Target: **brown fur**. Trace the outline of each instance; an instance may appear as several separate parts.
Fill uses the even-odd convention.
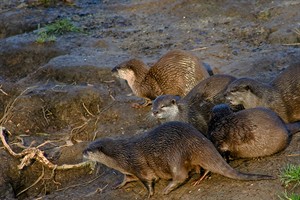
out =
[[[162,122],[169,121],[181,121],[186,122],[191,124],[198,129],[202,133],[206,134],[208,126],[210,115],[210,111],[213,106],[220,103],[224,103],[225,101],[224,93],[228,85],[236,79],[235,77],[228,75],[223,75],[214,75],[202,81],[195,86],[185,97],[181,98],[177,96],[171,95],[162,95],[158,97],[153,101],[152,110],[152,115]]]
[[[125,79],[128,83],[134,94],[145,99],[146,101],[144,106],[148,105],[154,99],[158,96],[164,94],[170,94],[175,95],[184,96],[200,81],[210,76],[209,75],[206,69],[202,65],[197,57],[191,53],[187,51],[179,50],[174,50],[169,52],[164,55],[149,69],[142,61],[136,59],[132,59],[124,62],[112,69],[112,72],[119,75],[119,77]],[[129,76],[129,73],[122,75],[122,70],[129,71],[133,72]]]
[[[209,127],[209,137],[221,154],[227,154],[234,158],[246,158],[268,156],[281,151],[286,148],[289,143],[291,134],[283,121],[276,113],[269,109],[261,107],[248,109],[236,112],[231,111],[228,105],[224,104],[221,104],[214,107],[212,111],[212,118]],[[300,123],[297,123],[297,127],[294,126],[293,134],[295,132],[300,130]],[[298,128],[298,130],[294,129]]]
[[[229,85],[226,93],[226,97],[231,104],[234,105],[242,104],[246,108],[252,108],[260,106],[269,108],[274,111],[286,122],[294,122],[300,120],[300,64],[296,64],[291,66],[286,69],[276,77],[273,81],[268,84],[265,84],[250,78],[242,78],[235,81]]]
[[[191,125],[181,122],[169,122],[163,124],[144,134],[136,135],[126,139],[118,139],[104,138],[93,142],[88,146],[84,152],[84,156],[89,159],[102,163],[121,172],[125,175],[122,183],[117,188],[123,187],[128,182],[139,180],[143,183],[148,190],[150,197],[154,192],[154,184],[159,178],[166,179],[173,179],[164,190],[164,194],[167,194],[182,184],[188,177],[190,171],[201,167],[209,171],[223,175],[230,178],[242,180],[251,180],[272,179],[273,177],[265,175],[246,174],[237,171],[227,164],[215,148],[213,144]]]

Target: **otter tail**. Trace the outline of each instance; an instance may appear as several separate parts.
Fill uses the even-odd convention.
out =
[[[287,123],[286,125],[290,135],[292,135],[298,132],[300,132],[300,122],[296,122],[292,123]]]
[[[239,180],[264,180],[277,179],[274,177],[269,175],[259,174],[251,174],[239,172],[235,170],[233,171],[236,171],[227,175],[226,176],[226,177]]]
[[[212,172],[217,173],[229,178],[240,180],[262,180],[277,179],[274,177],[269,175],[257,174],[253,174],[243,173],[238,171],[233,168],[220,156],[222,159],[218,159],[218,162],[215,162],[214,165],[207,166],[207,168],[206,169],[204,165],[203,168]]]

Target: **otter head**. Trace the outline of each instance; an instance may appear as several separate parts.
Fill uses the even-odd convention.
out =
[[[230,107],[226,104],[217,104],[219,105],[215,105],[212,109],[212,118],[222,119],[224,117],[229,115],[233,113],[233,112]]]
[[[83,151],[83,156],[84,158],[89,160],[98,162],[107,166],[108,167],[121,171],[123,171],[120,167],[117,161],[117,157],[118,152],[115,151],[115,150],[117,146],[112,138],[104,138],[95,141],[89,144],[87,148]]]
[[[178,104],[177,104],[180,99],[180,97],[179,96],[171,95],[160,95],[162,96],[158,96],[153,102],[152,107],[152,116],[160,120],[167,121],[174,121],[177,116],[179,111],[178,106]]]
[[[255,91],[257,87],[258,83],[258,82],[252,79],[248,78],[241,78],[234,81],[228,86],[228,87],[225,93],[225,97],[228,102],[232,105],[236,106],[237,105],[243,105],[245,109],[246,108],[249,108],[256,107],[260,97],[258,95]]]
[[[136,91],[135,84],[135,82],[140,82],[144,79],[145,75],[148,71],[148,69],[146,65],[141,61],[137,59],[132,59],[121,63],[113,68],[111,71],[113,76],[126,80],[129,86],[135,94]]]

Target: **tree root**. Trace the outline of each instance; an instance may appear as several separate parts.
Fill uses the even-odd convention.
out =
[[[19,153],[15,153],[6,142],[5,135],[6,130],[4,127],[0,126],[0,137],[5,149],[13,156],[20,159],[22,162],[18,165],[18,169],[22,169],[26,166],[28,166],[31,162],[31,160],[35,160],[42,164],[44,166],[50,169],[57,170],[62,170],[77,169],[86,167],[90,167],[92,171],[95,167],[95,162],[89,161],[82,162],[77,164],[64,164],[59,166],[54,164],[47,159],[44,155],[44,152],[38,148],[41,146],[46,143],[41,144],[37,147],[29,147],[25,149],[21,152]]]

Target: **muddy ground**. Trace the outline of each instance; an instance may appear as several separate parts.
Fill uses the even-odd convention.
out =
[[[190,0],[184,1],[162,0],[158,1],[150,0],[96,1],[98,0],[74,1],[72,5],[59,1],[52,1],[46,6],[40,1],[3,0],[0,4],[0,102],[0,124],[10,131],[9,143],[15,152],[20,152],[28,146],[37,146],[48,140],[52,142],[41,147],[48,159],[57,165],[81,163],[82,159],[81,152],[88,142],[100,137],[139,134],[157,125],[150,115],[150,107],[139,109],[131,108],[130,104],[141,100],[132,95],[126,83],[111,76],[110,69],[122,61],[136,56],[149,64],[154,62],[167,51],[174,49],[190,50],[207,64],[217,73],[226,73],[238,77],[249,76],[265,82],[269,81],[290,64],[300,61],[300,34],[295,30],[300,30],[300,2],[296,0],[234,1],[235,0],[219,1]],[[53,172],[35,161],[20,171],[16,168],[20,161],[7,153],[5,149],[0,147],[0,199],[144,199],[148,194],[140,182],[130,183],[124,189],[112,190],[113,185],[122,179],[121,174],[102,165],[97,165],[94,171],[89,168]],[[167,196],[161,194],[168,181],[161,180],[156,185],[154,199],[277,199],[284,191],[300,193],[300,188],[284,187],[279,179],[268,181],[239,181],[212,174],[209,179],[194,187],[190,184],[197,176],[193,175],[189,181]],[[248,160],[237,160],[230,163],[234,168],[244,172],[262,173],[277,176],[288,163],[299,165],[300,134],[296,134],[286,150],[270,157]],[[54,42],[37,43],[37,28],[66,17],[84,31],[77,33],[67,33],[57,37]]]

